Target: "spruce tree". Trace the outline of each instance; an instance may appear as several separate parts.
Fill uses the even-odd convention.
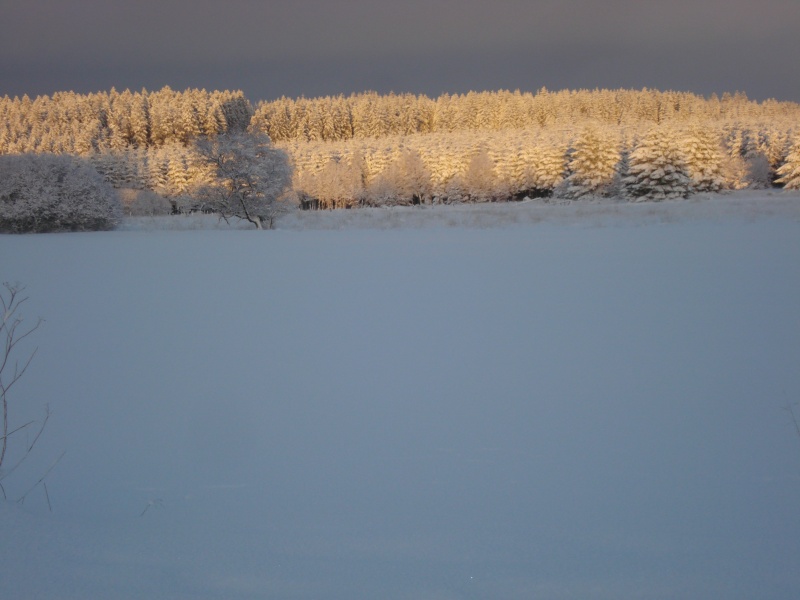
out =
[[[683,150],[689,175],[691,179],[692,190],[696,192],[717,192],[727,187],[722,171],[723,163],[723,154],[719,136],[708,128],[694,127],[686,135],[683,140]]]
[[[785,190],[800,190],[800,133],[795,138],[784,163],[776,172],[781,177],[775,182],[783,185]]]
[[[167,195],[169,192],[168,181],[169,183],[168,174],[169,159],[168,154],[163,148],[157,147],[147,148],[148,188],[162,195]]]
[[[570,157],[569,168],[571,173],[560,190],[560,195],[569,198],[575,198],[587,195],[612,195],[615,190],[615,181],[618,175],[617,170],[620,157],[619,142],[610,135],[593,127],[584,130],[575,142],[574,151]]]
[[[533,191],[550,193],[563,181],[567,162],[567,148],[565,144],[553,139],[540,140],[531,149],[530,159],[525,178]]]
[[[165,148],[168,155],[167,160],[167,185],[172,195],[180,195],[186,193],[189,188],[189,179],[185,153],[182,145],[176,144],[171,144]]]
[[[638,145],[630,154],[627,175],[623,180],[627,195],[635,201],[648,200],[660,200],[679,197],[688,197],[691,189],[689,173],[674,132],[666,126],[652,128],[640,141]]]

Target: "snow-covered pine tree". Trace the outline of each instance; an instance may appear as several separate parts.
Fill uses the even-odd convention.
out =
[[[278,104],[275,111],[270,117],[269,127],[270,137],[273,131],[275,135],[275,142],[291,139],[292,133],[292,126],[291,101],[286,98],[282,98]]]
[[[130,123],[133,137],[133,144],[139,148],[145,148],[149,143],[150,136],[149,129],[149,121],[147,92],[143,90],[142,93],[134,94],[131,105]]]
[[[76,132],[74,136],[74,150],[76,154],[83,155],[88,155],[95,151],[95,147],[102,131],[102,124],[98,118],[94,118],[87,123],[81,123],[80,127],[76,127]]]
[[[800,190],[800,133],[795,138],[784,163],[777,171],[779,178],[776,182],[783,185],[784,189],[789,190]]]
[[[683,138],[683,152],[691,182],[692,190],[696,192],[717,192],[727,187],[722,171],[724,154],[722,150],[720,136],[709,128],[696,126],[691,128]]]
[[[92,165],[104,179],[108,183],[113,187],[118,188],[123,187],[124,172],[118,152],[114,152],[108,149],[93,153],[87,157]]]
[[[504,144],[505,152],[503,164],[504,179],[511,195],[515,195],[526,192],[530,187],[526,179],[526,164],[527,162],[525,154],[526,150],[522,142],[509,140]],[[503,133],[507,135],[507,130]]]
[[[183,158],[186,169],[186,188],[189,195],[195,190],[213,183],[215,175],[213,168],[206,163],[198,154],[194,147],[183,148]]]
[[[617,169],[620,159],[619,141],[611,135],[595,127],[588,127],[577,138],[574,145],[574,151],[570,158],[569,167],[570,175],[558,191],[560,196],[568,198],[575,198],[587,195],[598,195],[605,196],[612,195],[616,190],[618,175]]]
[[[430,172],[431,184],[431,193],[434,198],[442,199],[446,197],[448,184],[461,169],[461,164],[456,155],[455,144],[459,136],[455,134],[434,134],[422,138],[425,143],[418,146],[420,152]]]
[[[106,117],[108,132],[108,147],[112,150],[116,152],[122,151],[128,145],[131,134],[131,126],[130,122],[131,112],[131,104],[132,96],[127,90],[121,94],[117,93],[113,87],[109,95],[109,102]]]
[[[458,100],[458,95],[452,96],[446,93],[438,96],[434,110],[434,126],[433,131],[438,132],[452,132],[461,129],[459,121],[460,115],[457,108]]]
[[[136,189],[146,189],[149,176],[147,169],[147,150],[145,146],[133,148],[128,148],[125,153],[127,164],[127,175],[129,178],[125,186]]]
[[[727,187],[734,189],[741,189],[747,187],[748,183],[748,168],[744,158],[744,136],[741,125],[737,123],[722,126],[722,138],[723,158],[721,168],[721,172]]]
[[[778,127],[773,123],[765,133],[764,151],[766,156],[773,171],[776,171],[781,164],[788,151],[790,144],[790,139],[789,132]]]
[[[188,90],[176,98],[177,106],[175,117],[174,129],[176,140],[185,145],[186,145],[203,133],[203,129],[201,120],[202,116],[200,107],[206,103],[202,93],[196,90]]]
[[[744,156],[745,152],[746,137],[741,124],[737,122],[732,125],[726,125],[723,129],[723,139],[724,147],[729,155],[739,157]]]
[[[168,173],[169,159],[168,152],[161,147],[151,147],[147,149],[148,181],[148,188],[162,195],[168,195],[169,191],[168,180]]]
[[[331,106],[331,115],[333,130],[331,139],[338,140],[346,140],[352,138],[352,124],[351,117],[347,103],[343,97],[340,95],[332,99]]]
[[[189,184],[188,169],[186,159],[186,153],[183,146],[179,144],[169,144],[163,148],[167,153],[167,184],[171,194],[176,195],[181,195],[186,193],[189,188]]]
[[[527,168],[525,178],[529,184],[531,191],[538,195],[548,195],[563,181],[567,162],[567,145],[563,142],[554,138],[545,138],[538,141],[531,147],[530,162]]]
[[[640,140],[639,144],[630,154],[627,175],[622,181],[628,195],[633,201],[652,200],[661,200],[669,198],[688,197],[691,190],[689,173],[675,133],[668,126],[660,126],[652,129]]]
[[[253,115],[253,107],[241,91],[227,91],[215,92],[209,96],[209,100],[213,102],[217,101],[222,109],[226,121],[224,129],[224,132],[240,131],[246,131]]]
[[[2,154],[11,153],[10,149],[12,145],[12,139],[11,130],[9,125],[5,120],[4,122],[1,115],[0,117],[0,155]]]

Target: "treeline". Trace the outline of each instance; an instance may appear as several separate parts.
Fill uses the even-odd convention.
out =
[[[294,188],[308,206],[324,208],[410,204],[501,201],[514,198],[547,197],[573,198],[585,195],[628,195],[633,162],[656,173],[667,156],[665,177],[678,173],[682,182],[672,190],[639,188],[639,196],[654,198],[698,192],[750,187],[765,188],[776,184],[798,187],[800,179],[784,179],[797,155],[791,148],[800,148],[794,130],[769,124],[747,126],[732,124],[717,127],[702,123],[666,124],[640,128],[619,128],[589,122],[574,129],[534,128],[354,139],[340,142],[293,142],[281,144],[293,159],[295,171]]]
[[[283,99],[257,105],[251,127],[267,134],[294,159],[294,189],[304,206],[324,208],[441,202],[483,202],[527,197],[635,194],[651,198],[705,191],[794,184],[785,177],[792,141],[800,123],[800,105],[789,102],[754,102],[741,93],[706,98],[690,93],[623,90],[589,90],[550,92],[544,89],[535,94],[503,91],[441,96],[434,100],[424,96],[364,94],[313,99]],[[680,182],[671,192],[666,182],[633,184],[630,159],[648,139],[659,139],[649,146],[671,156],[668,167]],[[633,160],[642,160],[643,150]]]
[[[51,96],[0,98],[0,154],[48,153],[85,155],[98,152],[158,147],[170,144],[186,145],[199,136],[214,136],[232,129],[243,130],[249,126],[253,113],[253,108],[242,92],[193,90],[178,92],[167,87],[155,92],[112,91],[82,95],[71,92],[60,92]]]
[[[368,93],[313,99],[283,99],[252,106],[241,92],[174,91],[167,87],[157,92],[59,93],[51,97],[0,99],[0,154],[41,153],[84,155],[114,187],[152,190],[171,199],[173,206],[192,206],[192,191],[209,183],[212,175],[196,154],[194,140],[236,131],[264,132],[290,156],[294,173],[292,195],[305,207],[327,208],[444,202],[480,202],[539,196],[572,197],[639,193],[639,197],[663,197],[694,192],[778,185],[800,187],[798,148],[795,137],[800,129],[800,104],[774,101],[755,102],[740,93],[704,98],[695,94],[649,90],[540,91],[535,94],[508,91],[445,95],[433,100],[424,96]],[[650,171],[641,165],[645,151],[647,147],[652,165],[669,156],[668,173],[673,183],[631,180]]]
[[[252,105],[241,91],[212,91],[191,89],[180,92],[166,87],[154,92],[109,91],[84,95],[61,91],[51,96],[0,98],[0,154],[48,153],[77,155],[89,160],[105,179],[118,188],[150,189],[164,196],[173,196],[186,193],[191,185],[209,183],[209,173],[195,158],[192,147],[198,137],[212,137],[231,131],[246,131],[254,114]]]
[[[786,120],[800,121],[800,104],[770,100],[762,102],[750,101],[744,93],[713,95],[709,99],[690,93],[650,90],[587,90],[551,92],[543,88],[537,94],[505,91],[493,92],[471,92],[461,95],[442,95],[435,99],[422,95],[369,93],[310,99],[283,98],[258,104],[252,120],[252,126],[269,135],[273,141],[340,141],[358,138],[466,131],[493,131],[526,128],[576,127],[588,121],[616,127],[637,127],[674,122],[700,121],[704,122]]]
[[[85,154],[100,151],[163,146],[172,143],[187,145],[196,137],[215,135],[229,130],[250,128],[268,134],[273,141],[338,141],[418,134],[537,128],[575,128],[589,122],[623,128],[669,123],[775,122],[800,122],[800,104],[770,100],[762,102],[750,101],[743,92],[705,98],[692,93],[650,90],[587,90],[551,92],[543,88],[538,93],[506,92],[471,92],[461,95],[444,94],[433,100],[424,95],[367,93],[310,99],[282,99],[260,103],[254,108],[241,91],[172,90],[168,86],[156,92],[113,91],[83,95],[62,91],[51,96],[0,98],[0,154],[40,152]]]

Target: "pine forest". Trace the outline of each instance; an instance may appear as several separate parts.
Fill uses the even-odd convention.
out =
[[[86,95],[64,92],[50,96],[0,98],[0,154],[68,154],[86,158],[109,183],[122,190],[149,190],[173,211],[197,209],[192,192],[213,176],[198,157],[196,141],[234,132],[264,133],[288,155],[292,173],[290,200],[304,208],[341,208],[439,203],[492,202],[538,197],[569,200],[583,197],[612,196],[634,201],[656,200],[731,189],[778,187],[800,190],[800,105],[792,102],[752,101],[743,93],[704,97],[689,93],[650,90],[506,91],[443,95],[433,99],[423,95],[367,93],[311,99],[282,98],[253,105],[242,92],[193,90],[178,92],[167,87],[155,92],[112,91]]]

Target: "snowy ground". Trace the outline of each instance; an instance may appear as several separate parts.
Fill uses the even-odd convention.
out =
[[[800,195],[747,194],[637,206],[610,202],[306,213],[290,216],[273,232],[214,230],[208,219],[129,221],[122,232],[0,237],[0,279],[27,284],[26,317],[47,319],[33,339],[40,352],[10,401],[19,423],[50,405],[54,415],[28,469],[3,481],[12,501],[65,449],[66,454],[47,480],[52,514],[39,487],[22,504],[0,502],[0,598],[7,599],[519,599],[797,599],[800,591],[800,441],[785,405],[800,401]]]
[[[688,200],[658,203],[654,202],[632,203],[614,198],[570,201],[562,200],[530,199],[520,202],[488,204],[443,205],[389,208],[370,208],[355,210],[317,211],[297,211],[280,219],[274,227],[283,230],[393,229],[402,228],[431,229],[459,227],[484,229],[522,225],[528,226],[542,223],[597,226],[612,225],[620,222],[635,223],[640,225],[667,222],[709,220],[717,222],[729,218],[749,220],[769,216],[795,216],[798,194],[792,193],[753,191],[741,191],[723,195],[715,194],[697,195]],[[212,215],[191,215],[183,218],[163,217],[140,217],[127,219],[120,228],[127,231],[156,230],[252,229],[250,222],[233,220],[226,222]]]

